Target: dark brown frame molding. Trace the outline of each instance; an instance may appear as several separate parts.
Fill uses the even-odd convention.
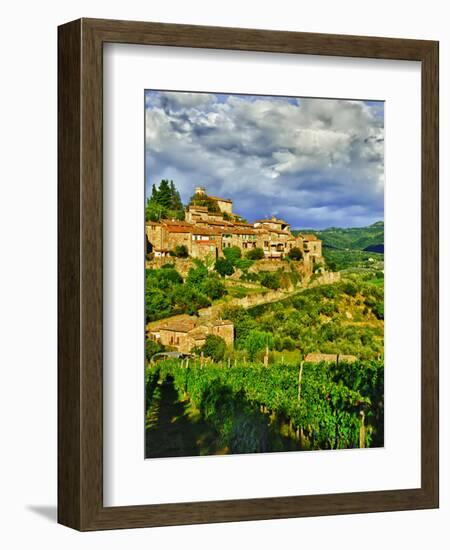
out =
[[[438,42],[419,40],[350,36],[91,19],[82,19],[59,26],[58,34],[58,303],[58,522],[81,531],[107,529],[174,525],[434,508],[438,506],[438,160]],[[222,501],[112,507],[103,507],[102,364],[102,265],[102,132],[103,46],[106,42],[287,53],[419,61],[422,68],[422,253],[421,488],[415,489]]]

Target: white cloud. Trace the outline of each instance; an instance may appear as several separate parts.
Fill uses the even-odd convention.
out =
[[[383,118],[378,115],[381,106],[371,107],[360,101],[311,99],[290,100],[283,98],[236,96],[216,96],[212,94],[164,92],[147,94],[146,136],[148,184],[156,182],[162,177],[173,178],[186,201],[194,186],[203,183],[215,193],[233,197],[239,193],[240,202],[249,217],[257,208],[272,207],[289,214],[291,223],[304,226],[299,218],[316,218],[321,202],[329,220],[333,208],[350,217],[348,221],[366,215],[368,223],[383,216],[384,133]]]

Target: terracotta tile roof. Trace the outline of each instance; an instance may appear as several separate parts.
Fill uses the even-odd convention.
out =
[[[300,236],[304,239],[303,240],[311,241],[315,241],[319,240],[315,235],[311,234],[303,234]]]
[[[233,326],[233,322],[229,320],[217,320],[212,322],[212,326],[226,326],[230,325]]]
[[[291,236],[291,233],[286,231],[276,229],[272,229],[268,228],[267,231],[270,233],[275,233],[280,235]]]
[[[204,326],[199,326],[189,331],[188,335],[195,340],[203,340],[206,338],[207,332],[207,328]]]
[[[233,227],[228,229],[228,228],[224,230],[225,233],[229,233],[239,235],[255,235],[258,233],[252,228],[245,229],[247,228],[245,228]]]
[[[169,226],[165,229],[170,233],[190,233],[192,232],[192,228],[191,227],[183,226]]]
[[[195,235],[220,235],[220,230],[216,228],[201,227],[197,226],[193,226],[191,230],[192,234]]]
[[[204,206],[189,205],[189,211],[196,211],[207,212],[208,210],[208,208]]]
[[[276,219],[261,219],[255,220],[254,224],[255,223],[273,223],[277,224],[290,225],[285,221],[280,219],[274,218]]]
[[[170,225],[183,226],[191,226],[193,225],[189,222],[183,220],[163,219],[162,218],[161,222],[163,225],[172,226]]]
[[[188,332],[192,330],[197,326],[197,322],[193,320],[175,320],[177,321],[172,321],[164,324],[160,326],[160,330],[164,330],[176,332]]]
[[[245,227],[253,228],[253,225],[246,222],[242,222],[236,221],[231,223],[234,223],[233,224],[233,225]],[[232,222],[228,222],[230,223]]]
[[[217,196],[213,196],[209,195],[209,198],[216,200],[216,201],[227,202],[232,204],[234,202],[231,199],[218,197]]]
[[[233,226],[232,222],[231,222],[224,220],[219,221],[217,220],[202,220],[196,223],[200,224],[198,225],[203,224],[217,226],[226,226],[228,227]]]

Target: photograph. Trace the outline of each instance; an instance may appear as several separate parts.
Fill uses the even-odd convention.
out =
[[[221,92],[150,90],[144,92],[145,142],[145,296],[145,366],[145,459],[218,455],[378,448],[384,445],[384,100],[348,99],[235,94]]]

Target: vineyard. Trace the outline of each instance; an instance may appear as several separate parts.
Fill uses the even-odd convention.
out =
[[[147,444],[146,457],[159,456],[153,445],[158,439],[161,392],[171,392],[172,408],[177,406],[177,414],[168,419],[168,425],[179,420],[181,410],[189,410],[189,416],[201,424],[202,434],[209,442],[210,448],[206,451],[194,446],[189,452],[195,454],[211,454],[211,441],[216,452],[227,453],[245,453],[296,450],[334,449],[382,446],[384,441],[383,390],[384,367],[382,361],[370,361],[334,364],[324,363],[275,364],[268,367],[258,363],[237,363],[167,360],[146,367]],[[186,449],[179,448],[176,456],[186,456]]]

